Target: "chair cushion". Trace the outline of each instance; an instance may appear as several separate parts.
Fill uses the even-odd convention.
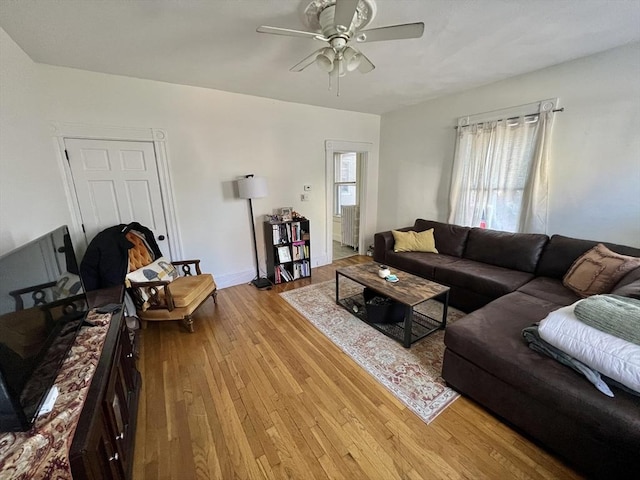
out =
[[[186,306],[178,306],[170,311],[166,309],[149,309],[145,311],[139,311],[138,316],[141,320],[150,321],[181,320],[190,315],[216,290],[216,285],[211,274],[202,274],[192,277],[181,277],[177,280],[192,279],[191,281],[183,282],[176,281],[171,284],[170,289],[175,300],[181,293],[177,289],[174,296],[174,286],[180,284],[180,290],[183,288],[188,289],[187,285],[194,282],[196,278],[197,282],[196,289],[200,292],[196,295],[192,290],[191,301],[190,303],[185,303],[186,297],[183,296],[179,303]]]
[[[201,274],[199,275],[180,277],[173,281],[170,288],[171,293],[176,307],[186,307],[189,305],[205,291],[210,291],[216,287],[215,283],[211,274]]]

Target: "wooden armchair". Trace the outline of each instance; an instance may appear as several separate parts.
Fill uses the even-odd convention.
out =
[[[200,260],[187,260],[170,262],[163,257],[153,261],[152,255],[143,239],[135,231],[131,231],[126,234],[126,238],[135,246],[129,250],[129,272],[127,276],[126,284],[136,303],[136,313],[144,329],[148,321],[181,320],[189,332],[194,333],[192,314],[211,296],[217,305],[217,288],[212,274],[201,273]]]

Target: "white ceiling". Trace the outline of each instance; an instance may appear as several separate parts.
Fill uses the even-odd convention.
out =
[[[326,107],[379,114],[430,99],[542,68],[640,40],[640,0],[377,0],[377,15],[367,28],[422,21],[426,24],[423,38],[363,44],[357,46],[377,67],[372,73],[350,73],[341,79],[341,95],[328,91],[328,76],[313,65],[299,73],[289,73],[289,68],[324,44],[316,40],[255,33],[258,26],[266,25],[305,30],[302,13],[309,0],[57,0],[0,0],[0,25],[35,62],[134,77],[204,87]]]

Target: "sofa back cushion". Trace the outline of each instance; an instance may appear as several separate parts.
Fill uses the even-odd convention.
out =
[[[624,255],[640,257],[640,249],[626,246],[596,241],[579,239],[558,235],[553,235],[545,247],[540,258],[536,271],[536,276],[545,276],[560,279],[564,276],[575,261],[586,252],[594,247],[599,243],[603,243],[608,248],[614,252]]]
[[[544,247],[548,240],[547,236],[543,234],[514,233],[477,228],[471,228],[464,254],[464,258],[502,267],[531,273],[535,272],[536,266]]]
[[[617,295],[640,299],[640,268],[636,268],[621,279],[611,292],[612,295]]]
[[[414,229],[419,232],[433,228],[434,232],[435,246],[439,253],[460,257],[462,257],[467,240],[470,228],[451,224],[428,220],[421,219],[417,219],[414,225]]]

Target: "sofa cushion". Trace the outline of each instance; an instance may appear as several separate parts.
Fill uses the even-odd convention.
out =
[[[462,287],[492,298],[496,298],[514,291],[535,277],[534,274],[487,264],[466,259],[461,259],[455,263],[436,266],[434,277],[435,281],[450,286]]]
[[[458,257],[462,257],[467,240],[470,228],[446,223],[421,219],[416,219],[414,226],[415,231],[424,231],[433,228],[434,232],[435,246],[440,253]]]
[[[556,278],[561,278],[564,276],[576,259],[595,246],[599,243],[601,243],[614,252],[624,255],[636,257],[640,257],[640,249],[622,245],[573,238],[560,235],[553,235],[543,250],[536,271],[537,276],[544,276]]]
[[[536,277],[519,288],[518,291],[546,301],[551,302],[559,306],[563,306],[571,304],[582,298],[574,292],[563,285],[561,280],[549,277]]]
[[[423,277],[428,279],[433,280],[435,275],[435,268],[439,266],[452,264],[462,259],[457,257],[448,255],[422,252],[397,252],[389,251],[386,256],[385,264],[393,268],[397,268],[406,272]]]
[[[636,268],[621,279],[611,292],[611,294],[629,297],[633,298],[640,299],[640,268]]]
[[[421,232],[411,231],[406,232],[394,230],[391,231],[394,237],[394,252],[422,252],[439,253],[435,246],[435,242],[432,228]]]
[[[543,234],[536,234],[514,233],[476,228],[472,228],[469,235],[463,257],[472,260],[519,271],[533,273],[535,269],[543,248],[549,238]]]
[[[640,258],[617,254],[599,243],[577,259],[563,278],[563,284],[583,297],[610,292],[613,288],[626,274],[640,266]]]

